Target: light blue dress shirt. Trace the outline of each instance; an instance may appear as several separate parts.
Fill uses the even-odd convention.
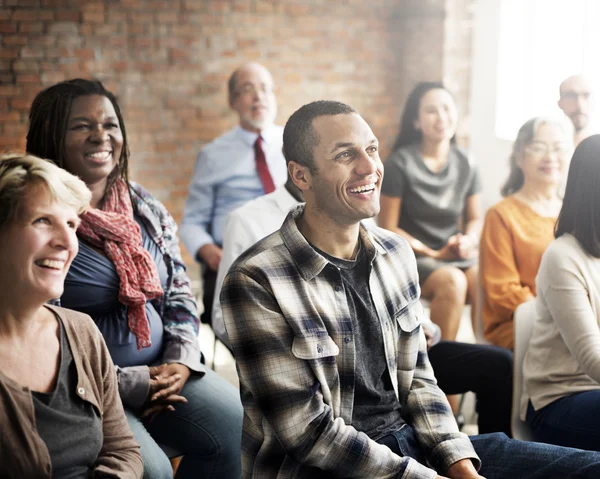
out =
[[[205,146],[198,155],[185,206],[180,231],[180,238],[188,251],[194,258],[199,248],[210,243],[222,244],[225,225],[228,214],[248,201],[265,194],[261,181],[256,170],[254,144],[258,135],[238,126],[224,134]],[[284,183],[287,177],[287,170],[282,151],[283,128],[272,124],[260,133],[264,140],[263,147],[270,172],[276,187]]]

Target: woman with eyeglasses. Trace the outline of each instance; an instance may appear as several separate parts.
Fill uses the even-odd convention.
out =
[[[562,204],[560,189],[564,168],[570,148],[566,132],[560,123],[544,118],[533,118],[525,123],[519,130],[510,159],[510,173],[501,191],[504,199],[487,211],[480,243],[480,276],[483,293],[483,318],[485,338],[493,344],[513,350],[514,345],[513,314],[518,305],[536,296],[535,278],[544,252],[553,239],[555,222]]]
[[[600,135],[593,135],[582,141],[576,149],[571,160],[562,208],[556,226],[555,239],[548,247],[542,258],[537,278],[536,317],[529,346],[523,362],[524,392],[521,402],[521,418],[530,424],[534,440],[564,446],[600,451]]]

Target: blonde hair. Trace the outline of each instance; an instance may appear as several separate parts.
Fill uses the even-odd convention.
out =
[[[32,188],[39,186],[44,186],[53,199],[62,205],[74,208],[79,216],[90,207],[91,193],[83,181],[48,160],[44,160],[32,155],[13,154],[0,155],[0,231],[13,222],[20,213],[23,201]]]

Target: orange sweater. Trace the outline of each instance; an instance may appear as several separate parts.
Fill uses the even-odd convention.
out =
[[[480,279],[483,292],[483,318],[485,338],[493,344],[510,349],[514,348],[513,314],[517,306],[536,295],[535,280],[543,253],[554,238],[554,229],[556,218],[545,217],[541,216],[525,203],[510,195],[488,210],[485,220],[480,243]]]

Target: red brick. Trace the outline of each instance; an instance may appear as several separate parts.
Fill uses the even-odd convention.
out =
[[[24,21],[34,21],[39,20],[40,15],[39,14],[39,10],[29,9],[15,9],[12,14],[11,19],[13,22]]]
[[[0,85],[5,84],[14,84],[15,82],[15,76],[13,73],[5,72],[0,72]]]
[[[2,22],[1,24],[0,22],[0,34],[12,33],[16,33],[17,29],[17,24],[15,23]]]
[[[21,93],[21,88],[17,86],[9,85],[0,85],[0,96],[11,97],[18,95]]]
[[[20,120],[22,115],[17,111],[4,112],[0,111],[0,123],[4,122],[13,121],[18,121]]]
[[[13,62],[12,68],[16,72],[37,72],[39,69],[39,64],[37,60],[17,60]]]
[[[20,46],[25,45],[29,42],[26,36],[12,35],[3,35],[2,38],[2,44],[5,46]]]
[[[39,83],[40,81],[40,76],[37,74],[18,74],[16,78],[17,84],[26,83]]]
[[[59,22],[71,22],[78,23],[81,18],[81,12],[74,10],[57,10],[55,13],[55,20]]]
[[[40,48],[23,47],[21,50],[21,58],[42,58],[44,57],[44,53]]]
[[[16,48],[0,48],[0,59],[10,59],[15,58],[15,59],[19,57],[19,50]]]
[[[54,12],[50,10],[41,10],[39,14],[39,19],[43,21],[53,21],[54,19]]]
[[[19,24],[19,33],[43,33],[45,25],[42,22],[36,23],[23,22]]]
[[[100,24],[104,23],[105,19],[104,14],[103,12],[83,12],[82,14],[83,22],[98,24]]]
[[[79,29],[78,24],[73,21],[63,21],[59,22],[55,22],[48,26],[48,32],[51,34],[58,34],[62,33],[69,34],[77,34]]]
[[[95,59],[96,57],[94,50],[89,48],[76,48],[73,53],[76,58],[83,59]]]
[[[160,23],[177,23],[179,20],[177,12],[161,12],[156,15],[157,22]]]

